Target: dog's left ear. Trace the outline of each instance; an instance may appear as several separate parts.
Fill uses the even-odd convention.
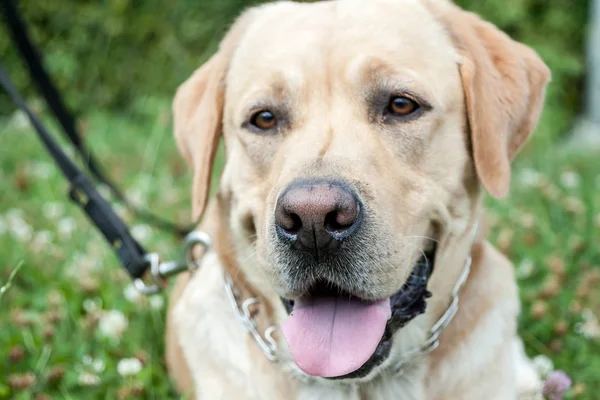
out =
[[[532,49],[513,40],[493,25],[480,19],[477,15],[464,11],[448,2],[436,10],[451,35],[463,58],[460,67],[460,71],[464,87],[475,167],[481,183],[488,193],[498,198],[505,197],[509,191],[510,183],[511,162],[536,127],[543,105],[545,88],[550,79],[550,70]]]
[[[192,211],[194,220],[198,221],[202,216],[207,204],[214,160],[218,147],[221,133],[225,95],[226,76],[230,60],[241,37],[249,24],[253,14],[253,9],[243,14],[232,27],[221,43],[217,52],[187,80],[178,89],[173,102],[174,132],[178,148],[180,152],[193,172],[192,199]]]

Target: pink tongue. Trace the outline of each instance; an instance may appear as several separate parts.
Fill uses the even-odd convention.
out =
[[[374,353],[384,333],[386,323],[391,316],[390,299],[373,302],[366,302],[356,299],[344,297],[316,297],[307,299],[298,299],[291,314],[282,326],[283,335],[291,351],[292,357],[299,368],[310,376],[333,377],[342,376],[358,370]]]

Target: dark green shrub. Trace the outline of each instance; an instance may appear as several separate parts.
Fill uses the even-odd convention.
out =
[[[129,107],[139,96],[171,96],[176,86],[214,50],[226,26],[248,2],[240,0],[217,0],[205,1],[183,0],[148,0],[140,1],[118,0],[97,1],[83,0],[68,2],[23,0],[19,2],[23,14],[29,24],[33,38],[44,54],[47,67],[57,83],[67,96],[70,106],[78,110],[109,107],[118,108]],[[2,27],[0,35],[0,51],[1,59],[20,88],[28,94],[34,93],[23,66]]]
[[[587,16],[589,7],[588,1],[563,0],[456,0],[460,5],[477,13],[496,24],[512,37],[527,44],[537,50],[552,71],[553,77],[548,89],[546,107],[540,126],[539,133],[552,137],[566,132],[572,122],[573,117],[581,110],[585,87],[585,58],[584,51],[588,20]]]

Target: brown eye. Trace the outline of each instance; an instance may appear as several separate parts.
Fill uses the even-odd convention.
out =
[[[261,130],[269,130],[274,128],[277,124],[277,120],[273,113],[267,110],[263,110],[254,114],[250,120],[250,124]]]
[[[396,96],[391,99],[389,106],[389,110],[392,114],[400,116],[407,116],[414,113],[420,108],[419,104],[412,100],[406,97],[402,96]]]

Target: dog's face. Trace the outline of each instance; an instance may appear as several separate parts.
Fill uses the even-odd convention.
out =
[[[293,312],[283,332],[299,367],[311,375],[357,377],[369,374],[374,365],[357,374],[375,352],[390,352],[379,340],[389,333],[396,300],[416,265],[432,261],[437,243],[451,236],[465,236],[478,196],[479,181],[494,195],[504,195],[508,187],[509,161],[534,127],[549,72],[533,52],[511,41],[487,24],[445,2],[409,0],[341,1],[310,4],[279,3],[251,10],[235,25],[218,54],[181,88],[175,103],[176,133],[182,151],[196,172],[194,187],[196,215],[203,209],[206,196],[209,165],[220,132],[225,138],[227,160],[218,195],[227,204],[229,225],[241,270],[261,292],[274,291]]]
[[[354,7],[329,2],[313,5],[283,4],[259,11],[258,22],[246,33],[230,63],[227,83],[223,129],[230,162],[222,179],[232,195],[233,225],[242,236],[255,235],[258,264],[280,296],[290,299],[298,297],[317,281],[325,280],[365,299],[387,298],[400,289],[424,248],[432,244],[425,237],[433,235],[432,222],[453,225],[450,209],[464,204],[450,204],[457,196],[466,201],[463,180],[469,158],[465,124],[464,100],[457,63],[459,56],[446,35],[424,7],[415,2],[396,3],[398,18],[382,18],[390,4]],[[460,218],[467,218],[466,212],[458,212]],[[245,233],[242,224],[253,227]]]

